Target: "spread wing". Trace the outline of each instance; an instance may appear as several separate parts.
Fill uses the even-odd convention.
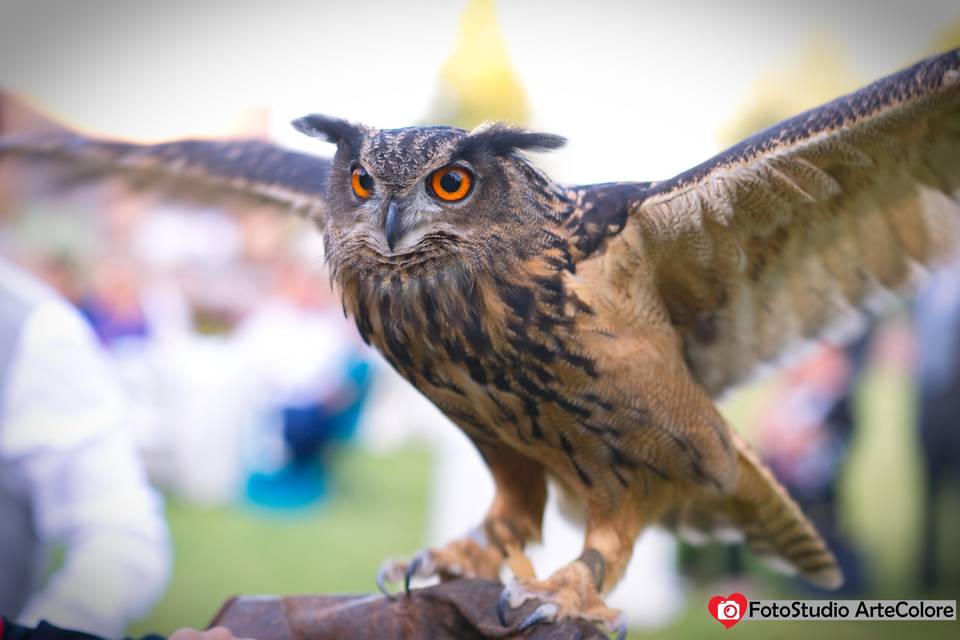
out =
[[[677,177],[660,183],[599,185],[579,189],[580,205],[568,223],[581,256],[593,255],[603,263],[607,279],[642,322],[670,322],[680,333],[688,362],[696,379],[714,395],[749,376],[759,365],[783,357],[794,345],[844,329],[884,300],[908,292],[918,272],[944,258],[960,244],[960,49],[924,61],[832,102],[771,127]]]
[[[269,202],[317,217],[322,223],[326,187],[330,164],[330,159],[285,150],[262,140],[213,141],[209,140],[186,140],[150,145],[93,139],[70,133],[50,133],[33,135],[0,137],[0,156],[7,155],[57,161],[84,175],[121,175],[138,187],[209,199],[229,195]]]

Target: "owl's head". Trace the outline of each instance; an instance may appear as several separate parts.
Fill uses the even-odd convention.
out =
[[[300,132],[335,143],[337,148],[328,182],[326,221],[326,239],[329,258],[336,260],[338,254],[349,253],[351,261],[368,262],[387,267],[410,268],[430,262],[471,259],[479,253],[530,249],[531,238],[562,206],[564,193],[518,152],[551,150],[564,144],[563,138],[493,123],[470,131],[444,126],[428,126],[381,130],[321,115],[309,115],[292,123]]]

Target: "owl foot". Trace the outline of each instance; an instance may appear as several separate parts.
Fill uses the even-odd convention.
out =
[[[458,578],[479,578],[498,581],[501,567],[505,559],[501,552],[488,544],[482,531],[475,530],[466,536],[437,549],[425,549],[419,552],[408,561],[389,561],[383,564],[378,573],[376,580],[379,590],[391,600],[395,597],[386,589],[386,583],[397,583],[403,581],[405,594],[409,595],[411,578],[428,578],[437,577],[442,581]]]
[[[543,603],[513,628],[515,632],[520,633],[542,622],[554,622],[568,618],[583,619],[593,623],[600,623],[619,640],[624,640],[627,631],[624,617],[620,611],[607,607],[596,589],[594,579],[589,569],[580,563],[573,563],[562,568],[546,580],[519,577],[515,578],[504,588],[497,605],[497,611],[501,624],[507,626],[507,610],[518,608],[528,600],[537,600]]]

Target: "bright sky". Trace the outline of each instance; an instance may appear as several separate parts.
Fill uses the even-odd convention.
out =
[[[386,127],[409,125],[424,118],[436,90],[437,71],[453,47],[464,0],[453,2],[182,2],[139,2],[0,0],[0,87],[18,92],[72,126],[104,135],[151,140],[189,135],[217,135],[230,131],[243,109],[271,106],[271,134],[283,143],[328,154],[330,150],[316,141],[303,139],[288,127],[289,119],[315,110]],[[940,30],[960,16],[957,0],[930,0],[907,2],[810,0],[805,2],[694,2],[674,0],[651,2],[500,1],[500,20],[515,68],[525,86],[536,127],[568,136],[571,145],[542,161],[557,179],[572,182],[663,178],[687,168],[719,150],[715,134],[743,102],[756,76],[785,62],[817,33],[845,45],[853,69],[865,83],[923,56]]]

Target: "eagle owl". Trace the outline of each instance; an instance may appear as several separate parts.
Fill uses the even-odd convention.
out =
[[[293,123],[302,132],[337,144],[333,160],[284,151],[262,142],[182,141],[148,147],[62,135],[6,139],[0,151],[66,158],[98,170],[178,178],[180,182],[248,193],[306,211],[320,224],[332,277],[362,336],[473,441],[493,475],[496,495],[474,532],[445,546],[384,567],[379,580],[409,580],[412,575],[498,577],[504,564],[513,571],[498,608],[504,621],[527,598],[543,602],[519,627],[575,616],[622,630],[621,618],[601,598],[621,577],[640,531],[654,523],[693,537],[736,536],[758,554],[822,587],[836,588],[843,579],[830,550],[777,480],[717,411],[713,398],[802,343],[837,331],[885,297],[907,293],[921,271],[954,251],[960,237],[960,51],[937,56],[762,132],[688,171],[665,181],[572,186],[555,183],[526,154],[559,147],[563,139],[495,123],[469,131],[439,126],[382,130],[324,116],[308,116]],[[539,537],[549,478],[580,501],[586,518],[583,553],[549,577],[535,577],[523,547]]]

